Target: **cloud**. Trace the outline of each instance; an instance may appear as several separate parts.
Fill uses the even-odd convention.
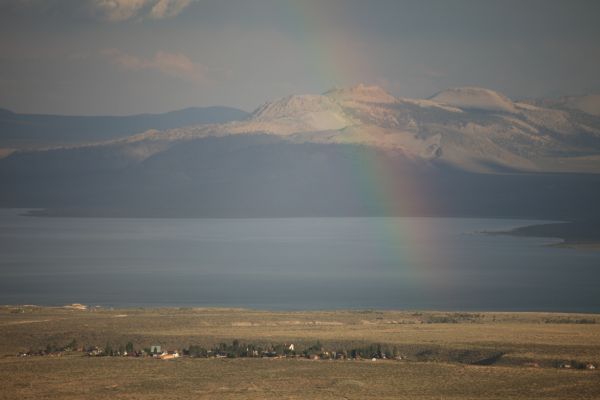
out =
[[[99,18],[112,22],[118,22],[127,20],[139,15],[146,6],[147,6],[148,0],[93,0],[90,5],[92,13]]]
[[[121,22],[130,20],[151,19],[161,19],[174,17],[178,15],[195,0],[0,0],[0,10],[9,11],[18,11],[28,13],[38,13],[44,15],[70,15],[76,17],[91,17],[99,20],[111,22]]]
[[[115,65],[126,70],[133,71],[152,70],[157,71],[169,76],[186,80],[198,84],[203,84],[209,82],[207,75],[208,70],[205,66],[193,62],[186,55],[179,53],[172,53],[161,51],[157,51],[152,58],[146,59],[128,54],[118,49],[107,49],[101,52],[106,57]]]
[[[160,19],[173,17],[179,14],[190,4],[192,0],[90,0],[92,11],[98,18],[113,22],[119,22],[139,18],[145,18]]]
[[[151,17],[155,19],[159,19],[164,18],[173,17],[179,14],[190,4],[191,0],[159,0],[152,8],[150,12]]]

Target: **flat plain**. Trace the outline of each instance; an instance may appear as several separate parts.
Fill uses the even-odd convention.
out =
[[[379,398],[390,399],[563,399],[600,398],[600,372],[589,368],[600,363],[600,314],[422,312],[414,311],[331,311],[289,312],[207,308],[116,309],[20,306],[0,307],[0,376],[3,382],[0,399],[73,399],[86,398],[147,399],[196,398],[243,399],[293,399],[310,398],[343,399]],[[208,347],[235,340],[267,347],[282,344],[294,344],[298,352],[319,342],[324,349],[348,349],[374,344],[394,347],[402,359],[379,359],[311,360],[304,358],[199,358],[183,357],[173,360],[161,360],[150,357],[89,357],[79,351],[66,351],[51,355],[17,356],[22,353],[44,349],[48,346],[63,347],[74,340],[80,346],[120,347],[131,341],[137,349],[159,344],[163,349],[183,350],[192,345]]]

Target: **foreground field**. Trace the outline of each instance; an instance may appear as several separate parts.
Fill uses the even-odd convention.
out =
[[[597,365],[600,360],[600,315],[588,315],[525,313],[461,313],[350,311],[320,312],[267,312],[247,310],[207,309],[166,309],[88,310],[30,307],[0,307],[0,373],[4,383],[0,398],[12,399],[137,398],[151,399],[188,398],[260,399],[267,398],[405,398],[415,399],[598,398],[600,394],[600,371],[559,367],[566,364]],[[191,345],[211,346],[232,339],[261,344],[294,343],[297,348],[307,347],[318,341],[325,347],[344,348],[370,343],[393,345],[403,356],[403,360],[327,360],[246,358],[228,359],[182,358],[167,361],[150,358],[110,357],[88,357],[79,352],[65,352],[60,355],[17,357],[16,353],[43,348],[49,344],[64,345],[74,340],[83,345],[116,346],[130,342],[141,348],[157,344],[170,349],[183,349]],[[490,365],[473,365],[476,360],[490,354],[502,354]]]
[[[0,367],[4,380],[1,398],[12,399],[74,399],[78,398],[121,399],[167,399],[186,398],[229,399],[360,399],[369,398],[392,399],[469,399],[596,398],[600,393],[600,383],[596,373],[545,369],[522,369],[502,367],[465,366],[439,363],[409,363],[357,361],[323,361],[248,359],[218,360],[202,359],[184,359],[173,361],[164,361],[149,359],[63,357],[59,359],[2,360]]]

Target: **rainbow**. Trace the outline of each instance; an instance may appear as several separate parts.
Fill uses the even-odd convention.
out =
[[[356,177],[359,201],[365,206],[365,214],[381,217],[368,219],[377,237],[381,247],[375,250],[385,255],[389,262],[397,265],[399,277],[424,291],[435,290],[436,282],[447,282],[452,278],[443,267],[444,263],[436,258],[436,249],[423,249],[423,238],[432,237],[431,226],[418,218],[406,217],[430,209],[430,201],[424,193],[423,185],[408,174],[399,173],[395,163],[390,161],[394,156],[372,149],[361,153],[353,167],[352,175]],[[313,7],[310,2],[292,1],[284,3],[290,6],[284,9],[284,19],[288,24],[288,30],[295,33],[304,50],[305,70],[320,82],[322,88],[353,86],[361,82],[359,78],[370,67],[367,60],[356,53],[353,47],[361,41],[351,38],[352,32],[347,31],[342,34],[318,35],[327,30],[330,21],[325,20],[323,16],[336,14],[321,11],[323,7],[336,7],[331,3],[319,3],[319,7]],[[404,218],[382,218],[390,215]]]

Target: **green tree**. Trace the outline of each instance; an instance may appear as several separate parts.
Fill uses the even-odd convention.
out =
[[[70,343],[65,346],[65,350],[76,350],[77,346],[77,341],[74,339],[72,339]]]

